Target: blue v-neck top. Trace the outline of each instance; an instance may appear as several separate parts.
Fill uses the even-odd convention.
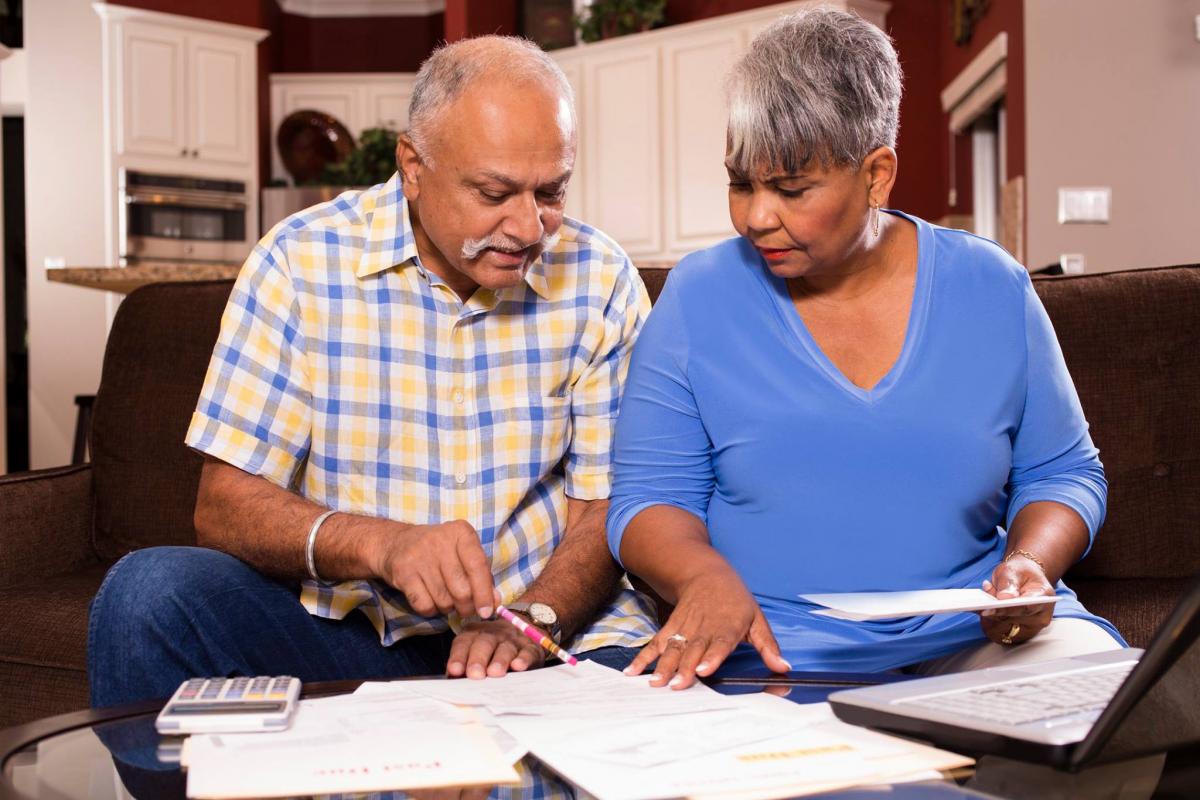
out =
[[[608,520],[609,547],[618,559],[623,531],[637,512],[660,503],[685,509],[706,522],[712,544],[735,568],[762,607],[787,659],[795,669],[885,670],[944,655],[985,640],[975,613],[854,624],[813,615],[801,593],[977,587],[1003,558],[1005,529],[1028,502],[1054,500],[1077,511],[1093,538],[1104,517],[1107,482],[1051,324],[1024,269],[991,241],[897,213],[918,227],[918,265],[904,348],[890,371],[869,391],[852,384],[821,351],[794,307],[784,280],[772,275],[748,241],[736,238],[687,257],[673,269],[634,350],[615,436],[615,478]],[[1092,619],[1120,638],[1110,624],[1089,614],[1061,581],[1055,615]],[[762,665],[745,648],[726,664]]]

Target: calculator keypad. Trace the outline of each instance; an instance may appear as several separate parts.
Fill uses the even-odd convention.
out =
[[[244,700],[249,701],[274,700],[287,700],[291,683],[294,679],[288,676],[278,677],[242,677],[222,679],[194,679],[187,681],[180,689],[175,701],[182,702],[199,702]]]

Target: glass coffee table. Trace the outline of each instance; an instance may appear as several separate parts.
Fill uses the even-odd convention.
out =
[[[152,701],[118,708],[71,713],[0,731],[0,800],[51,798],[58,800],[144,800],[185,797],[186,775],[177,765],[178,751],[153,728],[162,701]],[[1172,755],[1164,770],[1161,759],[1129,774],[1103,766],[1090,775],[1066,776],[1032,765],[996,761],[972,775],[969,771],[932,780],[878,787],[864,787],[820,796],[846,800],[950,800],[954,798],[1018,798],[1048,796],[1091,798],[1112,797],[1200,797],[1200,752]],[[521,797],[538,798],[575,797],[573,788],[529,756],[525,760],[526,786],[416,792],[412,797],[447,798]],[[303,696],[309,698],[352,692],[360,685],[357,681],[306,684]],[[803,686],[790,688],[770,687],[772,693],[790,692],[789,700],[817,702],[834,687]],[[731,693],[761,690],[743,685],[718,685],[714,688]],[[370,797],[408,797],[402,791]]]

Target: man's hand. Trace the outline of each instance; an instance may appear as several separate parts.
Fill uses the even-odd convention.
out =
[[[734,570],[727,566],[703,571],[681,588],[678,602],[665,625],[643,649],[625,671],[628,675],[638,675],[657,658],[658,662],[651,682],[652,686],[668,685],[673,689],[685,689],[692,685],[696,675],[707,676],[714,672],[739,643],[746,640],[758,650],[766,666],[774,672],[787,672],[791,667],[781,656],[778,644],[761,610]]]
[[[473,679],[504,676],[508,671],[523,671],[543,665],[545,657],[545,651],[508,621],[501,619],[468,623],[453,641],[445,672],[449,678],[466,676]]]
[[[387,532],[376,540],[378,544],[371,558],[373,573],[403,593],[414,612],[424,616],[444,615],[456,610],[464,618],[477,615],[485,619],[493,615],[495,589],[490,564],[474,528],[466,521],[457,520],[435,525],[413,526]]]
[[[1008,645],[1022,643],[1034,637],[1052,621],[1053,603],[1033,606],[1013,606],[986,610],[980,613],[981,625],[988,638],[994,642]],[[982,589],[1000,599],[1022,596],[1048,596],[1056,593],[1039,565],[1031,559],[1018,555],[996,566],[990,579],[983,582]]]

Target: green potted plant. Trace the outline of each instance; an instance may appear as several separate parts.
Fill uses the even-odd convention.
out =
[[[396,169],[395,151],[398,132],[385,128],[367,128],[361,133],[357,148],[350,152],[342,161],[326,164],[319,178],[320,184],[352,187],[357,186],[369,186],[388,181]]]
[[[666,0],[594,0],[583,13],[577,16],[575,22],[582,41],[592,42],[636,32],[644,31],[664,22]]]

